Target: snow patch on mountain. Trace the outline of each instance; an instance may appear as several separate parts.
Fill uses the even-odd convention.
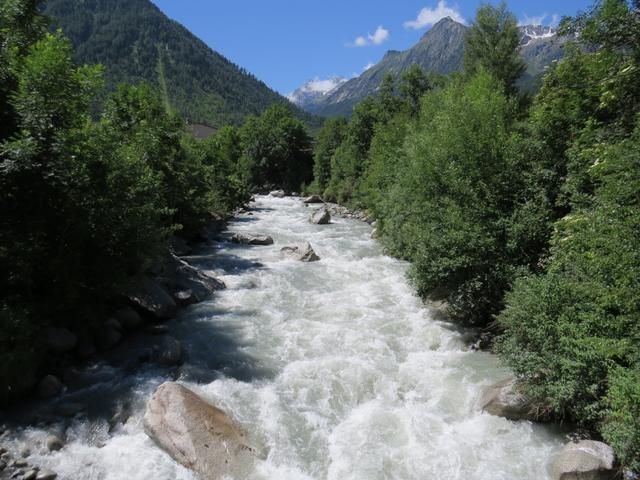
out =
[[[308,81],[293,92],[287,95],[287,98],[293,103],[299,106],[305,106],[312,102],[316,99],[325,95],[331,92],[348,80],[343,77],[338,76],[327,79],[321,79],[318,77]]]

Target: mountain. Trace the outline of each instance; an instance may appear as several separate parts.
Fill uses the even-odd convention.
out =
[[[426,71],[441,74],[447,74],[462,70],[464,51],[464,38],[468,27],[447,17],[437,23],[425,33],[418,43],[406,51],[388,51],[382,60],[359,76],[350,80],[328,93],[315,99],[312,103],[303,105],[306,110],[322,116],[348,115],[354,106],[364,98],[376,93],[385,74],[389,72],[397,76],[413,64],[417,64]],[[566,40],[557,36],[555,31],[549,27],[525,26],[520,28],[521,34],[521,53],[527,65],[527,70],[521,82],[522,89],[527,91],[532,90],[546,67],[563,56],[563,47]]]
[[[61,28],[74,44],[77,61],[81,63],[100,63],[104,65],[107,84],[111,89],[121,82],[133,83],[143,81],[158,85],[170,107],[192,123],[199,123],[215,128],[228,124],[240,124],[248,114],[259,114],[272,104],[288,101],[249,73],[210,48],[180,24],[168,18],[150,0],[48,0],[43,11],[52,19],[52,28]],[[318,123],[308,114],[296,108],[297,116],[314,125]]]
[[[346,78],[337,76],[324,80],[317,78],[308,81],[286,97],[292,102],[302,108],[304,108],[312,104],[322,97],[328,94],[348,80]]]

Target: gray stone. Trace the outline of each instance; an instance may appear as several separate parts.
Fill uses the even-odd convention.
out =
[[[265,235],[259,235],[247,234],[235,233],[231,238],[231,242],[235,243],[247,245],[255,245],[264,246],[271,245],[275,242],[272,237]]]
[[[286,257],[292,258],[304,262],[312,262],[319,261],[320,257],[316,254],[309,242],[306,242],[302,244],[297,246],[288,246],[281,249],[281,253]]]
[[[272,197],[279,198],[284,198],[285,196],[285,192],[282,190],[277,190],[276,191],[272,191],[268,194]]]
[[[304,199],[304,203],[307,204],[320,204],[324,203],[323,199],[319,196],[317,195],[313,195]]]
[[[7,466],[7,465],[4,461],[0,461],[0,472],[2,472]]]
[[[57,451],[61,450],[64,446],[64,443],[62,439],[56,435],[50,435],[46,438],[45,442],[46,446],[49,451]]]
[[[179,258],[174,255],[169,255],[155,268],[154,272],[163,286],[169,291],[173,293],[189,290],[193,293],[194,298],[199,302],[206,300],[212,297],[214,292],[225,288],[224,283],[210,276]]]
[[[515,379],[510,378],[486,389],[481,398],[481,405],[483,410],[492,415],[503,417],[512,420],[536,420],[536,412],[535,405],[523,395],[517,391]]]
[[[197,299],[196,298],[191,290],[181,290],[173,293],[173,297],[176,302],[179,306],[184,307],[197,303]]]
[[[134,309],[130,307],[124,307],[114,313],[114,318],[118,320],[124,330],[130,331],[139,328],[142,323],[142,319],[138,313]]]
[[[38,470],[31,469],[24,473],[23,480],[36,480],[38,472],[36,471]]]
[[[24,459],[19,459],[14,462],[14,466],[19,468],[23,468],[28,466],[28,462]]]
[[[125,293],[125,297],[133,308],[135,308],[140,312],[153,318],[160,321],[167,320],[175,316],[177,312],[177,306],[175,302],[163,287],[155,281],[147,277],[138,277]]]
[[[119,331],[121,331],[123,327],[122,326],[118,319],[111,317],[113,318],[110,318],[105,321],[105,325],[109,326]]]
[[[96,338],[95,338],[98,348],[103,351],[109,350],[116,346],[121,341],[123,337],[120,331],[113,326],[109,324],[102,324],[96,331]]]
[[[57,474],[49,470],[41,470],[38,474],[36,478],[36,480],[54,480],[57,478]]]
[[[177,462],[197,472],[203,480],[220,480],[225,477],[244,478],[252,468],[255,456],[254,450],[248,446],[245,432],[224,412],[208,403],[193,392],[176,383],[168,382],[159,387],[148,403],[144,419],[144,429],[148,436]]]
[[[174,366],[180,364],[182,357],[182,346],[179,341],[172,337],[165,337],[154,349],[153,359],[158,363],[165,366]]]
[[[309,220],[311,223],[319,225],[324,225],[328,224],[331,220],[331,215],[327,209],[321,208],[321,209],[314,211]]]
[[[37,389],[38,396],[41,398],[50,398],[59,394],[64,388],[64,386],[60,380],[56,377],[52,375],[46,375],[39,383]]]
[[[585,440],[575,443],[570,443],[564,446],[560,453],[555,457],[551,466],[551,471],[553,480],[612,480],[616,475],[616,471],[614,470],[615,460],[613,449],[604,443],[590,440]]]
[[[376,226],[372,230],[371,234],[371,238],[374,239],[378,239],[379,237],[379,232]]]
[[[60,354],[72,351],[75,347],[78,340],[77,336],[68,329],[52,327],[45,330],[45,338],[47,346],[52,352]]]
[[[94,356],[97,352],[95,345],[88,339],[81,339],[76,349],[76,355],[81,359],[85,360],[90,358]]]

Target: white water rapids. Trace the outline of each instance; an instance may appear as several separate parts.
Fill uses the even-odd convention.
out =
[[[142,424],[145,402],[158,385],[167,379],[177,379],[240,421],[262,454],[250,479],[297,480],[374,480],[378,479],[453,480],[548,480],[547,464],[563,439],[550,428],[526,422],[513,422],[480,412],[477,402],[483,388],[508,376],[494,355],[469,351],[459,330],[439,320],[415,295],[405,278],[407,264],[384,255],[370,235],[371,228],[362,222],[337,218],[324,227],[307,222],[311,211],[297,198],[258,197],[251,215],[242,215],[230,224],[230,231],[272,235],[276,245],[259,247],[221,242],[204,250],[191,262],[213,272],[229,286],[210,301],[192,307],[170,323],[171,333],[184,345],[185,364],[172,372],[149,366],[132,372],[103,365],[87,368],[95,378],[93,385],[71,396],[71,400],[97,404],[96,413],[76,417],[68,423],[66,446],[59,452],[45,453],[43,448],[33,448],[28,461],[55,471],[64,480],[165,480],[197,478],[191,472],[175,463],[144,434]],[[309,240],[322,261],[306,263],[281,258],[280,247]],[[99,413],[103,403],[113,406],[114,402],[128,402],[132,410],[128,421],[109,432],[107,416]],[[35,445],[49,427],[28,427],[16,435],[18,444]]]

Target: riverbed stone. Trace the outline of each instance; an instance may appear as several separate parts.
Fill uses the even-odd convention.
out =
[[[49,470],[41,470],[37,475],[35,480],[56,480],[57,476],[57,474]]]
[[[45,444],[47,448],[50,452],[57,451],[61,450],[64,446],[64,441],[58,436],[53,434],[46,437]]]
[[[331,215],[327,209],[321,208],[312,213],[311,217],[309,219],[311,223],[319,225],[324,225],[328,224],[331,220]]]
[[[181,343],[173,337],[167,336],[162,338],[154,348],[153,359],[158,363],[165,366],[173,366],[177,365],[181,362],[183,349]]]
[[[481,398],[481,402],[482,410],[492,415],[503,417],[512,420],[536,420],[535,405],[527,398],[518,391],[516,381],[513,377],[486,388]]]
[[[41,398],[50,398],[55,396],[59,394],[64,389],[64,385],[58,378],[53,375],[46,375],[39,383],[37,389],[38,396]]]
[[[312,262],[319,261],[320,257],[316,254],[309,242],[305,242],[299,245],[283,247],[281,250],[282,255],[286,257],[292,258],[304,262]]]
[[[45,338],[46,344],[51,351],[58,354],[68,353],[74,349],[79,338],[71,331],[65,328],[60,328],[52,327],[45,330]]]
[[[243,477],[251,470],[256,453],[248,444],[246,433],[226,413],[207,402],[192,391],[177,383],[167,382],[159,387],[148,403],[144,419],[144,429],[148,436],[177,462],[197,472],[203,480],[220,480],[225,477]]]
[[[116,346],[123,338],[122,333],[112,324],[106,323],[97,328],[95,337],[96,343],[99,349],[103,351],[109,350]]]
[[[276,198],[284,198],[285,196],[285,192],[282,190],[274,190],[276,191],[271,191],[269,194],[269,196]]]
[[[249,245],[263,246],[272,245],[274,242],[273,238],[267,235],[260,235],[246,234],[236,233],[231,237],[231,241],[234,243]]]
[[[154,273],[164,288],[173,293],[190,290],[198,303],[211,298],[214,292],[225,288],[224,283],[210,276],[189,264],[175,255],[170,254],[154,269]]]
[[[133,308],[137,309],[141,313],[150,317],[156,320],[163,321],[168,320],[175,316],[177,312],[177,305],[166,290],[157,282],[147,277],[138,277],[125,292],[125,297]]]
[[[559,454],[555,457],[551,466],[551,471],[553,480],[611,480],[616,477],[615,464],[615,456],[612,448],[608,445],[601,442],[589,440],[582,440],[582,441],[565,445]]]
[[[30,469],[23,474],[22,480],[36,480],[38,472],[38,471],[34,469]]]
[[[173,293],[173,297],[176,302],[179,306],[184,307],[197,303],[197,299],[191,290],[187,289],[188,290],[181,290]]]
[[[306,198],[302,201],[306,204],[320,204],[324,203],[323,199],[318,195],[312,195]]]
[[[142,319],[138,313],[133,308],[129,307],[125,307],[116,311],[113,316],[120,324],[124,330],[131,331],[136,329],[140,327],[142,323]]]

